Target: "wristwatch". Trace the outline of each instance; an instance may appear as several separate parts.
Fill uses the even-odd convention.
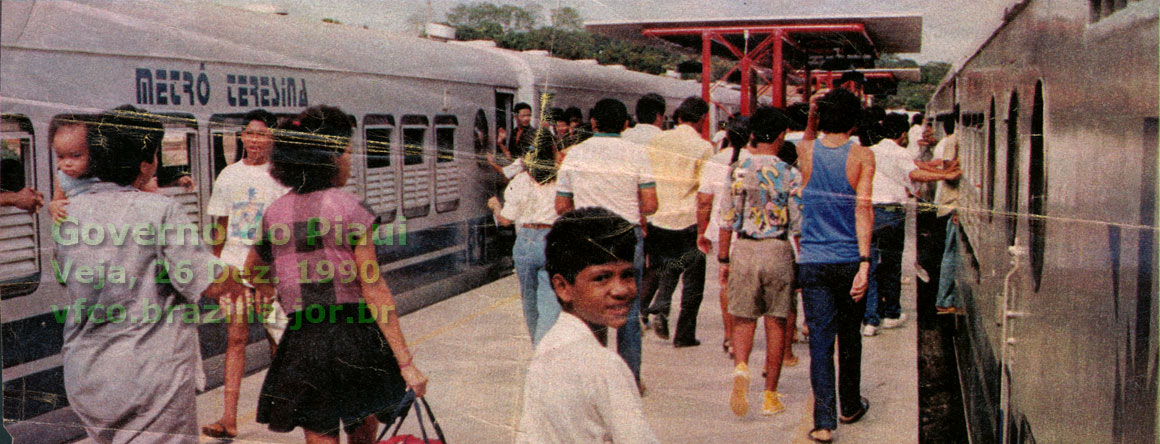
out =
[[[728,264],[730,259],[729,257],[725,257],[723,258],[719,256],[718,258],[718,262],[724,264]]]
[[[860,256],[859,259],[859,263],[864,262],[868,263],[871,262],[871,257],[869,256]]]

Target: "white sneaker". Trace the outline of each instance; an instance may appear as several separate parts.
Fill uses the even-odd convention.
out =
[[[906,314],[902,313],[898,318],[884,318],[882,322],[882,328],[891,329],[901,327],[904,323],[907,318]]]
[[[878,327],[877,326],[866,324],[868,325],[864,325],[861,332],[863,336],[868,337],[876,336],[878,331]]]

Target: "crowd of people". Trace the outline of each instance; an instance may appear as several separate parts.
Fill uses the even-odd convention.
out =
[[[545,110],[536,129],[526,103],[515,106],[515,128],[501,135],[487,161],[507,187],[487,202],[498,224],[516,227],[512,254],[533,354],[526,379],[518,442],[658,442],[642,411],[641,338],[647,329],[679,348],[700,346],[696,325],[709,269],[718,269],[725,351],[733,362],[730,408],[739,417],[749,413],[750,359],[758,321],[764,320],[765,351],[761,414],[774,415],[786,409],[777,390],[782,368],[800,362],[793,352],[800,299],[808,339],[814,427],[807,438],[830,443],[838,425],[858,422],[871,407],[861,388],[861,340],[906,322],[899,301],[906,202],[919,198],[919,298],[937,298],[938,312],[954,312],[955,182],[959,175],[953,117],[945,120],[947,137],[936,143],[925,119],[864,111],[860,79],[855,72],[809,100],[804,122],[770,106],[730,119],[718,145],[702,137],[711,105],[696,96],[681,101],[668,121],[666,100],[656,93],[641,96],[631,117],[624,102],[607,98],[594,104],[586,124],[579,108]],[[192,267],[190,277],[156,285],[66,283],[71,299],[123,304],[130,313],[136,304],[178,305],[209,297],[226,309],[225,404],[222,417],[200,431],[214,438],[236,438],[239,395],[250,319],[255,313],[266,327],[273,361],[261,389],[256,419],[278,433],[302,428],[307,442],[337,442],[340,428],[356,443],[369,443],[408,389],[423,397],[428,379],[415,367],[367,231],[377,216],[343,187],[351,174],[350,121],[337,107],[316,106],[282,122],[262,109],[243,117],[244,158],[226,167],[214,182],[207,210],[220,243],[206,249],[195,233],[160,230],[156,243],[81,243],[58,248],[58,259],[82,265],[117,264],[151,277],[179,263],[220,263],[220,267]],[[99,323],[79,317],[65,323],[62,356],[69,402],[97,442],[184,442],[197,440],[195,393],[201,371],[196,325],[185,323]],[[57,186],[48,205],[52,218],[87,224],[177,225],[190,223],[177,202],[156,192],[156,173],[164,127],[157,117],[128,106],[91,116],[60,116],[52,122],[49,139],[57,159]],[[39,191],[26,189],[4,193],[4,204],[36,212],[45,202]],[[675,331],[670,337],[668,319],[678,282],[683,290]],[[343,220],[340,236],[320,235],[318,221]],[[332,314],[329,322],[304,322],[314,309]],[[349,279],[334,279],[339,263],[358,271]],[[336,311],[359,314],[360,322],[333,316]],[[938,182],[934,196],[918,184]],[[615,330],[615,351],[608,347],[610,328]]]

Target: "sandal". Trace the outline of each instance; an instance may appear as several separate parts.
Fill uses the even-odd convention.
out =
[[[812,441],[825,444],[832,443],[833,439],[833,431],[828,429],[822,428],[816,428],[808,432],[808,438]],[[830,438],[820,438],[816,436],[817,432],[825,431],[830,432]]]
[[[848,416],[839,416],[839,422],[845,424],[851,424],[856,422],[860,420],[866,413],[870,405],[869,401],[864,397],[860,398],[861,407],[859,411],[852,415]]]
[[[731,342],[729,339],[725,339],[722,344],[723,350],[725,353],[729,355],[730,359],[733,359],[734,354],[734,350]]]
[[[783,359],[783,364],[782,362],[783,367],[792,367],[796,366],[799,362],[799,358],[796,356],[793,356]]]
[[[225,439],[229,439],[236,438],[237,432],[235,431],[232,433],[223,425],[218,422],[216,422],[202,427],[201,430],[202,434],[212,438]]]

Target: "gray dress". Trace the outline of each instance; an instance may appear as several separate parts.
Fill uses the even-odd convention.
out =
[[[211,282],[214,257],[201,242],[200,230],[158,229],[165,226],[178,227],[191,222],[176,201],[164,196],[104,182],[95,184],[89,192],[72,198],[67,209],[71,219],[58,227],[56,273],[66,283],[73,305],[64,326],[63,363],[65,387],[70,404],[84,423],[90,437],[100,443],[197,443],[195,374],[198,370],[196,301]],[[104,268],[104,280],[96,279],[84,272],[84,267]],[[97,231],[104,233],[98,242]],[[146,226],[152,226],[152,236]]]

